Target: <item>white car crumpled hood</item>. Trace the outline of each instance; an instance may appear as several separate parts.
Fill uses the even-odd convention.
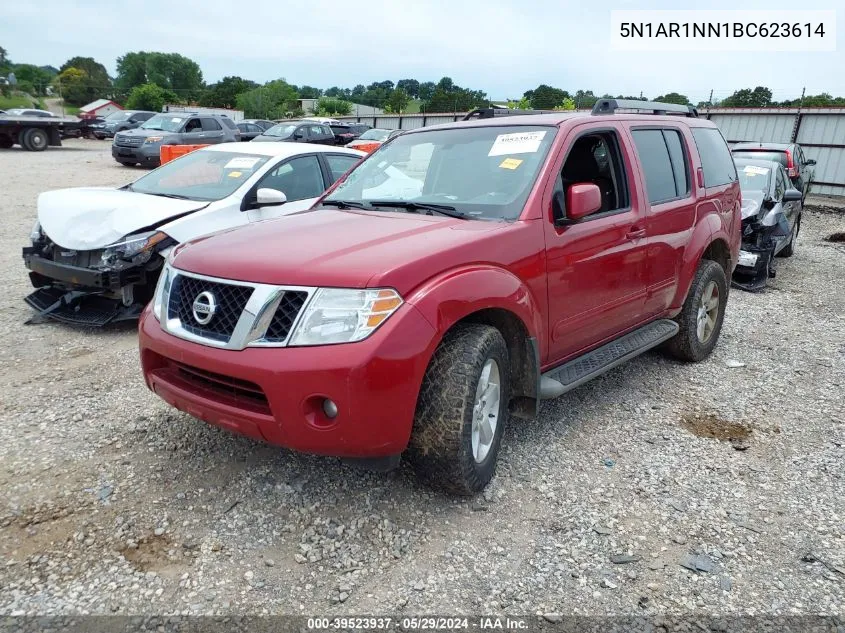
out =
[[[46,192],[39,195],[37,205],[37,215],[43,231],[53,242],[62,247],[77,250],[90,250],[104,247],[118,241],[126,235],[147,227],[156,225],[170,218],[205,207],[209,203],[192,200],[181,200],[116,189],[91,187],[67,189]]]

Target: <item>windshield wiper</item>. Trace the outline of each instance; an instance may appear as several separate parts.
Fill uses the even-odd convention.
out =
[[[432,203],[396,200],[372,200],[368,202],[373,206],[378,207],[393,207],[402,208],[412,212],[421,211],[426,211],[429,216],[435,213],[458,219],[469,219],[468,215],[459,211],[454,206]]]
[[[369,209],[372,207],[368,204],[354,201],[344,200],[325,200],[320,204],[323,206],[335,206],[341,209],[347,209],[351,208],[360,209]]]
[[[179,194],[160,192],[140,192],[150,195],[175,199],[184,200],[194,200],[194,198],[187,196]]]

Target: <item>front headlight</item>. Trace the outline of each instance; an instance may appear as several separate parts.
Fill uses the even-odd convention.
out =
[[[153,247],[169,237],[163,232],[148,232],[129,236],[122,241],[106,247],[101,257],[101,264],[106,267],[114,267],[123,263],[133,265],[141,264],[150,259]]]
[[[40,223],[37,219],[32,228],[29,236],[31,241],[34,243],[40,240],[42,236],[42,232]]]
[[[156,143],[162,141],[164,137],[162,136],[151,136],[145,138],[144,142],[149,144]]]
[[[173,275],[172,268],[166,262],[162,269],[155,291],[153,299],[153,315],[159,322],[166,318],[166,314],[163,313],[166,306],[165,302],[165,298],[169,297],[171,284]]]
[[[366,338],[394,313],[404,303],[399,295],[394,289],[370,289],[364,290],[327,288],[318,290],[306,309],[299,323],[291,335],[288,345],[293,346],[323,345],[359,341]]]

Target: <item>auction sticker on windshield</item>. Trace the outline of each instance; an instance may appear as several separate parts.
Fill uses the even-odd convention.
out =
[[[507,158],[499,164],[500,169],[501,168],[514,170],[522,164],[523,160],[519,159],[511,158]]]
[[[224,169],[242,169],[251,170],[260,159],[255,157],[237,157],[231,159],[224,167]]]
[[[495,140],[488,154],[489,157],[513,154],[533,153],[537,152],[543,139],[546,135],[546,131],[533,131],[529,132],[510,133],[498,135]]]
[[[750,165],[745,166],[743,171],[747,174],[764,175],[768,174],[769,170],[770,169],[766,168]]]

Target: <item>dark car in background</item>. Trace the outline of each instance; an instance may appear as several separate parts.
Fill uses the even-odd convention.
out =
[[[133,166],[139,163],[146,166],[156,167],[160,165],[160,154],[162,145],[203,145],[237,141],[241,140],[240,132],[234,122],[227,116],[220,114],[202,114],[186,112],[158,113],[141,124],[138,128],[121,132],[115,135],[112,147],[112,154],[116,161],[126,166]]]
[[[241,135],[241,141],[250,141],[262,134],[265,130],[255,123],[244,121],[236,122],[236,125]]]
[[[774,256],[790,257],[794,254],[796,241],[800,228],[803,208],[801,191],[793,186],[783,165],[779,162],[735,155],[735,163],[739,179],[742,197],[741,215],[742,219],[742,241],[738,264],[733,273],[733,285],[746,290],[754,291],[764,289],[768,278],[775,276]]]
[[[116,133],[131,129],[135,129],[155,115],[156,113],[151,111],[129,110],[118,111],[108,115],[100,122],[95,122],[89,125],[92,130],[95,137],[99,139],[113,138]]]
[[[277,124],[274,121],[258,119],[243,119],[237,123],[242,123],[253,124],[257,126],[263,130],[267,130]]]
[[[760,160],[775,161],[783,166],[793,186],[802,193],[802,203],[809,192],[810,185],[814,179],[816,159],[807,159],[800,144],[794,143],[787,144],[777,143],[748,142],[736,144],[730,149],[736,158],[744,158]]]
[[[365,132],[371,128],[371,126],[355,123],[342,123],[338,124],[332,123],[330,127],[334,135],[338,145],[346,145],[360,137]]]
[[[272,127],[253,139],[254,143],[267,141],[272,142],[302,142],[332,145],[338,144],[331,129],[328,125],[313,121],[291,120],[278,122]]]

